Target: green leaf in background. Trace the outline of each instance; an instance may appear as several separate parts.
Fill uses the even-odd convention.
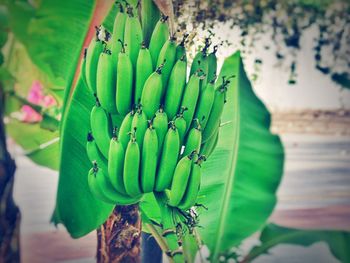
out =
[[[4,1],[9,10],[10,17],[9,20],[10,27],[14,33],[16,38],[24,44],[33,62],[44,72],[49,76],[53,82],[62,86],[66,84],[69,77],[74,78],[70,75],[76,67],[83,42],[90,23],[95,4],[94,1],[83,1],[85,0],[74,1],[66,0],[58,1],[42,0],[36,9],[27,2],[21,1],[8,1]]]
[[[199,231],[205,243],[209,247],[212,262],[218,260],[221,253],[238,244],[244,239],[262,227],[272,211],[276,203],[276,191],[281,179],[283,171],[284,151],[279,137],[270,133],[270,115],[263,103],[255,95],[243,67],[243,63],[239,51],[226,59],[218,79],[220,81],[223,76],[235,76],[228,87],[227,100],[222,120],[225,125],[221,127],[217,148],[209,159],[203,166],[202,184],[200,196],[202,203],[209,209],[201,214]]]
[[[270,224],[265,227],[260,236],[261,244],[253,248],[245,258],[243,262],[249,262],[262,254],[267,253],[269,249],[277,245],[282,244],[289,244],[305,246],[309,246],[317,242],[323,242],[327,243],[332,254],[339,260],[344,263],[350,262],[350,232],[341,231],[333,230],[304,230],[288,228],[280,226],[274,224]]]
[[[87,134],[90,130],[90,112],[95,103],[94,97],[90,93],[83,80],[84,79],[80,77],[73,94],[71,102],[68,107],[66,113],[66,117],[62,127],[61,142],[61,154],[60,171],[55,212],[52,220],[56,223],[63,223],[72,237],[77,238],[82,236],[90,232],[100,226],[107,218],[113,210],[113,205],[108,204],[98,200],[90,192],[87,181],[87,174],[92,165],[89,160],[86,153],[86,148]]]

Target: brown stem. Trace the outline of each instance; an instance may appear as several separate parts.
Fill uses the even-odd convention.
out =
[[[132,263],[140,262],[141,226],[141,220],[138,205],[131,205],[129,206],[116,206],[113,212],[105,223],[100,228],[97,232],[98,241],[97,254],[97,263],[129,262]]]

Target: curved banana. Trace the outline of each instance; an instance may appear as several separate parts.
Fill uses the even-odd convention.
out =
[[[183,60],[187,61],[187,59],[185,45],[186,40],[189,35],[188,34],[184,34],[183,38],[180,44],[177,45],[176,50],[176,61],[177,61],[182,58],[183,58]]]
[[[116,190],[121,193],[126,195],[125,186],[124,187],[123,176],[123,168],[124,164],[125,152],[124,148],[122,144],[118,139],[116,135],[116,131],[114,131],[114,134],[110,142],[109,156],[108,161],[108,173],[111,183]]]
[[[124,118],[122,122],[120,127],[118,136],[119,140],[125,149],[126,149],[130,139],[130,135],[132,124],[133,118],[135,113],[133,109],[132,111],[127,114]]]
[[[227,86],[230,82],[229,80],[224,77],[223,78],[222,84],[215,90],[215,95],[213,105],[205,128],[203,132],[203,143],[205,142],[212,136],[219,125],[220,124],[220,120],[226,100],[225,100],[227,88]]]
[[[194,155],[196,155],[195,151],[189,155],[182,157],[176,166],[174,173],[170,191],[169,192],[169,200],[168,205],[175,207],[177,207],[181,201],[185,193],[187,184],[188,184],[188,180],[190,176]]]
[[[141,99],[142,91],[145,83],[149,76],[152,74],[153,70],[152,60],[150,52],[143,43],[138,55],[136,69],[136,80],[134,96],[134,104],[136,104],[140,103]]]
[[[208,83],[201,94],[200,94],[194,117],[195,118],[199,120],[200,120],[202,129],[204,129],[205,128],[214,102],[215,93],[215,89],[214,82],[215,84],[215,79],[212,80],[212,81]]]
[[[133,118],[131,127],[131,131],[135,131],[136,142],[138,143],[140,149],[142,149],[143,142],[144,136],[148,126],[148,123],[147,118],[141,107],[139,107],[136,112]]]
[[[207,51],[211,43],[209,38],[205,38],[205,45],[203,49],[197,53],[192,63],[190,71],[190,75],[192,75],[196,73],[196,72],[200,72],[201,80],[200,84],[201,90],[206,86],[207,82],[208,67],[209,59],[208,61]]]
[[[189,81],[185,89],[181,105],[183,108],[187,108],[187,109],[183,114],[183,116],[186,122],[186,127],[187,125],[186,131],[188,130],[192,121],[196,107],[199,94],[200,90],[200,77],[196,73],[191,76]]]
[[[161,106],[157,112],[156,112],[152,122],[153,123],[153,127],[156,131],[158,140],[158,155],[161,154],[162,150],[163,142],[168,130],[168,119],[167,115],[164,111],[162,107]]]
[[[134,73],[136,71],[136,67],[137,59],[143,38],[143,34],[141,24],[139,19],[136,14],[134,16],[133,9],[131,6],[127,6],[127,13],[128,15],[125,24],[124,42],[125,44],[126,54],[129,55],[131,63],[132,63]],[[137,12],[137,9],[134,11]]]
[[[211,80],[216,79],[217,69],[217,60],[216,53],[218,48],[217,44],[216,46],[214,46],[213,52],[208,55],[208,69],[207,78],[208,82],[213,81]]]
[[[118,40],[124,41],[124,37],[125,27],[127,16],[126,12],[124,12],[122,4],[119,3],[120,9],[120,10],[116,16],[113,27],[112,38],[111,36],[110,47],[111,51],[115,61],[115,65],[117,65],[118,57],[119,54],[122,48]]]
[[[98,171],[98,169],[96,163],[94,163],[94,166],[89,170],[88,175],[88,184],[90,191],[94,197],[103,201],[107,203],[115,204],[114,200],[107,198],[101,189],[97,182],[96,175]]]
[[[154,187],[156,174],[158,154],[158,139],[156,131],[153,127],[151,121],[149,126],[145,133],[142,150],[141,161],[141,186],[143,193],[153,192]]]
[[[166,91],[165,101],[164,105],[164,109],[167,114],[169,119],[173,119],[178,111],[182,98],[183,92],[186,82],[186,76],[187,64],[183,55],[176,63],[173,68],[171,73]]]
[[[174,123],[178,130],[179,134],[180,141],[180,145],[182,146],[186,132],[187,125],[185,119],[183,117],[183,113],[188,109],[186,108],[181,108],[179,115],[178,113],[174,121]]]
[[[203,143],[201,146],[200,156],[201,155],[202,155],[208,158],[209,158],[211,154],[214,150],[218,142],[219,133],[220,127],[218,127],[212,137],[207,140],[207,142]]]
[[[138,196],[142,193],[140,185],[139,175],[140,165],[140,149],[136,140],[135,134],[133,131],[131,134],[131,138],[126,149],[124,165],[124,169],[123,178],[124,183],[127,194],[133,197]]]
[[[90,90],[92,90],[95,95],[96,93],[96,87],[97,67],[100,53],[103,51],[104,47],[103,41],[101,41],[98,37],[100,31],[100,27],[96,27],[96,35],[94,39],[92,39],[87,50],[86,59],[86,78],[87,84]]]
[[[164,66],[162,70],[162,82],[163,80],[162,96],[163,96],[166,90],[167,85],[170,74],[175,62],[176,54],[176,42],[174,37],[171,37],[170,39],[165,42],[160,52],[157,62],[157,67],[160,67],[161,65],[165,65]]]
[[[96,183],[99,187],[101,192],[104,196],[106,199],[110,199],[111,200],[117,205],[127,205],[134,204],[140,201],[142,195],[132,196],[134,197],[126,196],[116,191],[109,180],[108,176],[107,176],[105,171],[101,168],[99,167],[94,168],[98,171],[95,172]]]
[[[170,187],[173,175],[174,170],[176,166],[180,148],[180,143],[178,131],[173,122],[170,122],[170,127],[165,137],[163,146],[162,151],[161,158],[158,169],[157,174],[155,190],[158,191],[164,191],[166,188]]]
[[[102,108],[100,104],[97,99],[96,104],[93,108],[92,108],[90,116],[90,122],[92,133],[95,139],[97,145],[104,157],[108,159],[109,146],[111,138],[112,131],[111,122],[109,117],[106,111]]]
[[[151,54],[153,67],[157,67],[156,66],[160,52],[164,44],[169,38],[169,29],[167,23],[168,17],[163,15],[162,15],[160,19],[157,23],[155,27],[150,40],[149,49]]]
[[[116,83],[114,62],[113,58],[114,58],[111,54],[109,50],[106,49],[100,54],[97,69],[97,77],[96,82],[97,94],[100,103],[103,108],[109,113],[113,114],[117,113],[116,109],[115,98],[116,91],[115,87]]]
[[[93,136],[91,132],[89,132],[87,136],[87,140],[86,149],[87,155],[89,159],[92,163],[95,162],[99,163],[101,167],[106,168],[107,168],[107,164],[108,162],[106,158],[103,155],[98,148]]]
[[[133,67],[129,56],[125,52],[124,43],[120,40],[118,41],[122,44],[122,49],[118,57],[117,73],[116,101],[116,105],[118,113],[124,116],[131,110],[133,86]]]
[[[185,192],[185,193],[178,207],[179,208],[183,210],[187,210],[194,206],[196,203],[197,198],[199,190],[200,190],[201,176],[201,164],[204,159],[205,161],[205,158],[200,156],[197,161],[192,164],[192,167],[190,175]]]
[[[191,129],[188,134],[185,145],[185,149],[183,155],[186,156],[195,151],[196,151],[198,154],[200,149],[202,138],[201,127],[199,123],[198,119],[196,119],[197,125],[197,127]]]
[[[143,110],[145,113],[148,119],[151,119],[160,106],[163,86],[162,81],[162,67],[164,66],[160,65],[154,73],[152,73],[146,81],[143,89],[141,99],[141,103]]]

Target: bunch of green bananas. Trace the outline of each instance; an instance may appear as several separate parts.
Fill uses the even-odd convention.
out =
[[[132,204],[140,201],[144,193],[165,191],[168,197],[168,205],[185,211],[195,205],[201,181],[201,165],[211,154],[218,140],[220,118],[225,102],[225,95],[229,80],[224,78],[220,83],[216,82],[217,63],[216,46],[211,54],[207,52],[211,42],[206,40],[205,46],[195,57],[189,71],[189,78],[187,82],[187,61],[184,38],[182,42],[177,44],[175,38],[170,35],[166,17],[162,16],[156,25],[150,39],[149,43],[145,43],[140,19],[132,7],[128,6],[125,11],[123,7],[116,17],[112,34],[106,32],[101,28],[97,28],[96,35],[86,51],[82,69],[88,88],[96,98],[96,103],[91,112],[91,130],[87,139],[87,154],[93,165],[88,176],[88,183],[93,195],[106,202],[123,205]]]

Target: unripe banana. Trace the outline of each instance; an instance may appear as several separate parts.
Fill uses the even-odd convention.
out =
[[[225,80],[224,76],[223,79],[222,83],[215,91],[215,95],[213,105],[207,122],[206,127],[203,132],[203,143],[207,141],[214,133],[216,129],[219,125],[220,124],[220,120],[226,100],[225,101],[227,86],[230,82],[229,80]]]
[[[180,141],[178,131],[173,122],[170,122],[170,127],[165,137],[162,151],[161,158],[158,169],[155,190],[158,191],[163,191],[167,188],[170,187],[174,170],[176,166],[180,148]]]
[[[185,47],[185,43],[188,36],[188,34],[185,34],[183,37],[183,38],[180,44],[178,46],[177,44],[176,51],[176,61],[177,61],[182,58],[183,58],[183,60],[187,61],[186,51]]]
[[[164,66],[162,70],[162,77],[163,85],[162,96],[163,96],[166,90],[167,85],[170,74],[175,62],[176,54],[176,44],[175,40],[172,36],[170,39],[165,42],[160,52],[157,62],[157,67],[162,66],[160,65],[164,64]]]
[[[149,50],[145,47],[144,43],[143,43],[138,55],[136,69],[136,82],[135,89],[134,104],[136,104],[140,103],[143,88],[146,81],[153,71],[152,59]]]
[[[158,22],[157,23],[152,34],[149,46],[150,54],[151,52],[152,62],[153,66],[156,67],[158,59],[158,57],[162,48],[164,44],[169,38],[169,29],[167,23],[168,16],[162,16]]]
[[[121,193],[126,195],[126,193],[123,180],[123,168],[124,164],[125,152],[124,148],[122,144],[118,139],[116,135],[116,129],[112,138],[110,142],[109,156],[108,161],[108,173],[111,183],[116,190]]]
[[[173,119],[176,114],[178,111],[182,98],[183,92],[186,82],[186,76],[187,64],[183,57],[178,60],[173,68],[170,76],[168,85],[166,91],[165,101],[164,105],[164,109],[169,119]]]
[[[86,59],[86,79],[89,89],[93,91],[94,94],[96,94],[96,87],[97,67],[100,53],[102,52],[104,48],[103,41],[101,41],[98,37],[100,30],[100,28],[96,28],[96,37],[91,41],[87,50]]]
[[[97,182],[96,173],[97,175],[98,169],[96,165],[94,165],[94,167],[89,170],[88,177],[88,184],[90,191],[94,197],[103,201],[107,203],[115,204],[115,202],[104,195],[104,194]]]
[[[117,75],[116,102],[117,111],[122,115],[126,115],[131,109],[132,103],[133,71],[133,67],[129,56],[125,52],[124,45],[121,40],[120,42],[122,46],[122,49],[118,57]]]
[[[201,80],[200,84],[201,90],[206,86],[207,82],[208,66],[209,66],[208,63],[209,63],[207,55],[207,51],[210,45],[210,39],[208,38],[206,38],[204,47],[201,51],[197,53],[193,61],[191,66],[190,75],[191,75],[197,72],[200,72]]]
[[[156,131],[153,127],[151,122],[149,128],[146,130],[143,143],[141,159],[141,188],[144,193],[152,192],[154,188],[156,174],[158,154],[158,139]]]
[[[116,82],[115,73],[114,68],[115,70],[113,58],[109,50],[106,49],[100,54],[97,69],[97,81],[96,79],[97,94],[100,103],[103,108],[108,112],[113,114],[117,113],[116,109],[115,100],[114,100],[116,92],[115,90]]]
[[[141,21],[143,32],[144,40],[147,47],[149,44],[149,42],[154,29],[160,17],[160,12],[158,8],[153,0],[141,0]]]
[[[126,149],[130,139],[130,135],[132,124],[133,118],[135,113],[133,110],[127,114],[123,120],[119,130],[119,132],[118,136],[119,140],[125,149]]]
[[[143,38],[143,34],[140,22],[138,18],[136,13],[137,9],[135,11],[135,15],[132,7],[128,5],[127,10],[127,14],[128,14],[125,25],[125,32],[124,39],[126,52],[129,56],[132,64],[133,66],[133,70],[135,73],[136,69],[136,65],[137,59]]]
[[[193,74],[190,78],[190,79],[185,89],[181,105],[183,108],[187,108],[187,109],[183,114],[183,116],[186,122],[187,127],[186,131],[188,130],[192,121],[196,107],[200,89],[200,79],[198,75],[197,74]]]
[[[162,150],[163,142],[168,130],[168,119],[167,115],[164,111],[162,107],[156,112],[154,119],[153,117],[153,127],[156,131],[158,140],[158,154],[161,154]]]
[[[114,57],[117,66],[118,56],[122,48],[118,40],[124,41],[125,23],[126,23],[127,15],[124,11],[122,6],[120,3],[120,10],[116,16],[114,23],[112,37],[110,43],[110,45],[113,58]]]
[[[216,54],[218,47],[219,46],[214,46],[214,48],[213,52],[208,55],[208,71],[207,78],[208,82],[209,82],[216,78],[217,70],[217,59]]]
[[[207,85],[201,93],[198,102],[195,113],[194,118],[200,120],[202,129],[204,129],[206,126],[211,110],[214,101],[215,93],[215,87],[214,85],[215,79],[214,79],[209,83]]]
[[[145,133],[147,129],[148,125],[147,117],[141,108],[142,107],[139,107],[134,115],[131,127],[131,131],[135,131],[136,142],[138,143],[140,149],[142,149],[143,142]]]
[[[198,153],[200,149],[202,138],[201,126],[200,125],[198,119],[196,119],[197,123],[197,127],[191,129],[188,134],[185,145],[185,149],[183,155],[186,156],[195,151]]]
[[[142,195],[136,195],[132,197],[123,195],[115,190],[108,178],[105,171],[99,167],[97,167],[97,170],[95,175],[96,179],[96,182],[104,196],[104,197],[109,199],[113,201],[117,205],[127,205],[134,204],[140,201]]]
[[[174,123],[178,130],[179,134],[180,141],[180,145],[182,146],[186,132],[187,125],[185,119],[183,117],[183,113],[188,109],[186,108],[181,108],[179,115],[178,113],[174,121]]]
[[[208,139],[205,143],[201,145],[201,150],[200,154],[208,158],[209,158],[211,154],[214,150],[218,142],[219,133],[220,127],[218,127],[212,137]]]
[[[196,152],[194,152],[189,155],[185,156],[180,160],[176,166],[174,173],[170,191],[169,192],[169,200],[168,205],[175,207],[177,207],[181,201],[185,193],[188,180],[190,176],[194,155],[196,155]]]
[[[136,138],[134,133],[132,133],[131,138],[128,144],[125,155],[124,168],[124,173],[123,178],[125,187],[127,194],[133,197],[134,196],[138,196],[142,193],[140,185],[139,173],[140,167],[140,149],[137,142],[136,143]]]
[[[99,165],[103,168],[107,168],[107,160],[103,155],[98,148],[93,136],[91,132],[89,132],[87,136],[87,142],[86,147],[87,155],[89,159],[92,163],[95,162],[99,163]]]
[[[186,191],[178,207],[179,208],[183,210],[187,210],[194,206],[196,203],[197,198],[199,190],[200,190],[201,176],[201,162],[206,159],[205,158],[200,156],[197,161],[192,164],[192,167],[189,179],[187,184]]]
[[[107,113],[101,106],[98,101],[97,101],[95,106],[92,108],[90,118],[90,122],[92,133],[95,139],[97,145],[104,157],[108,159],[109,146],[111,138],[112,131],[111,122],[109,117]]]
[[[142,92],[141,100],[141,104],[146,115],[148,119],[151,119],[160,106],[163,86],[162,81],[162,66],[161,66],[157,68],[157,70],[153,73],[152,73],[146,81]]]

